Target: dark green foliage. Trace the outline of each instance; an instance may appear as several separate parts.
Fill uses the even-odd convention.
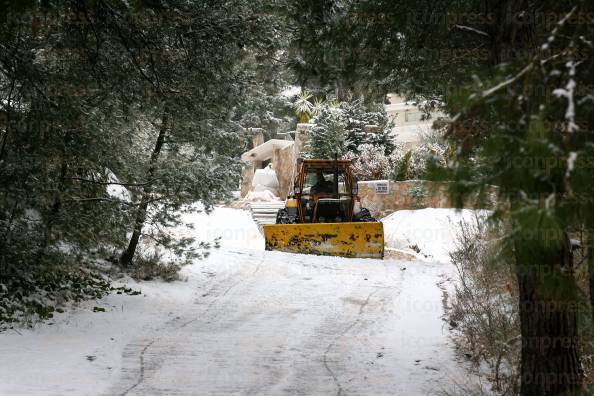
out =
[[[321,110],[309,132],[309,143],[308,154],[310,158],[323,159],[341,158],[347,151],[347,145],[346,123],[340,108],[332,106],[326,107]]]
[[[573,264],[567,235],[577,229],[586,229],[591,232],[594,219],[592,214],[593,178],[589,163],[594,153],[594,117],[590,102],[592,96],[594,52],[590,38],[594,37],[593,23],[566,23],[552,26],[547,35],[535,35],[534,39],[545,51],[529,59],[519,58],[494,70],[492,76],[477,77],[471,86],[472,95],[462,95],[448,103],[450,109],[459,113],[448,134],[459,148],[456,164],[450,176],[455,180],[453,191],[460,200],[472,192],[484,194],[491,184],[500,188],[501,213],[510,219],[513,228],[506,237],[506,247],[514,252],[518,281],[523,340],[522,349],[522,394],[550,393],[555,394],[577,387],[582,379],[581,367],[577,364],[562,365],[562,361],[580,362],[578,338],[583,335],[578,329],[578,323],[590,322],[590,313],[581,302],[585,300],[570,269]],[[591,3],[575,2],[576,8],[549,9],[569,18],[572,14],[593,15]],[[551,337],[564,337],[573,341],[557,348],[538,348],[538,342]],[[525,378],[546,374],[552,380],[532,383]],[[539,364],[532,359],[535,355],[539,356]],[[538,26],[536,32],[541,33],[544,26]]]
[[[254,102],[260,91],[254,84],[258,64],[243,62],[247,59],[262,59],[277,48],[271,43],[280,28],[272,17],[273,7],[266,3],[240,0],[188,2],[177,0],[164,0],[156,2],[103,1],[99,2],[59,1],[1,3],[0,61],[0,271],[8,277],[0,280],[9,294],[16,291],[12,287],[25,280],[31,285],[42,282],[37,274],[53,266],[76,271],[87,266],[84,259],[96,250],[112,257],[131,244],[126,235],[137,230],[140,241],[170,249],[190,257],[202,256],[209,242],[190,250],[191,239],[178,240],[167,235],[166,228],[178,224],[180,210],[200,200],[207,210],[228,195],[239,183],[239,155],[245,148],[234,111],[242,102]],[[137,246],[126,264],[133,265]]]
[[[136,279],[148,281],[148,280],[161,279],[168,282],[174,281],[179,279],[178,271],[180,270],[180,266],[174,263],[164,263],[158,256],[148,258],[140,257],[136,259],[135,266],[131,275]]]
[[[95,272],[80,269],[75,266],[56,266],[53,262],[48,265],[38,267],[31,271],[26,268],[4,268],[0,275],[0,330],[4,330],[15,322],[34,322],[35,320],[52,318],[55,312],[63,312],[62,305],[70,301],[77,302],[88,299],[98,299],[109,293],[111,289],[110,283],[101,275]],[[63,257],[55,258],[64,261]]]
[[[412,150],[408,150],[397,165],[394,176],[394,180],[399,181],[404,181],[410,179],[410,171],[412,154]]]
[[[344,102],[340,104],[346,124],[345,128],[347,136],[347,150],[357,154],[361,153],[359,148],[365,144],[382,147],[385,155],[390,155],[395,148],[394,139],[391,135],[393,124],[389,119],[382,104],[366,106],[361,100],[356,100],[349,102]]]

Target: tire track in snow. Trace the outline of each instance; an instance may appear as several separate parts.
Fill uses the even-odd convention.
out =
[[[139,377],[136,383],[135,383],[125,391],[118,396],[126,396],[130,392],[142,384],[144,380],[145,374],[145,355],[149,348],[158,341],[162,338],[154,338],[142,349],[139,355]],[[189,325],[199,319],[199,317],[196,318],[184,323],[175,329],[180,329],[185,327]],[[217,300],[216,299],[209,304],[204,312],[207,313]],[[206,294],[210,294],[216,287],[217,283],[209,288]],[[222,295],[226,295],[230,289],[229,289]],[[172,321],[168,321],[164,327],[165,327]]]
[[[144,380],[145,368],[144,357],[146,352],[157,340],[158,339],[154,339],[148,343],[142,350],[139,357],[140,361],[140,370],[139,377],[138,381],[125,391],[124,392],[119,395],[121,396],[125,396],[130,392],[140,385]]]
[[[142,384],[145,378],[145,355],[149,348],[161,340],[161,336],[153,339],[143,347],[139,355],[139,374],[137,382],[136,382],[122,393],[118,396],[125,396]],[[240,284],[245,282],[245,279],[241,278],[229,286],[225,291],[214,298],[200,314],[205,314],[211,311],[211,308],[220,301],[220,298],[227,296],[229,292]],[[237,274],[234,274],[216,283],[209,288],[207,292],[201,295],[209,295],[223,283],[237,276]],[[174,328],[174,331],[184,328],[202,318],[201,316],[197,315],[197,317]],[[260,269],[266,258],[262,257],[251,274],[253,278]],[[169,324],[171,324],[174,320],[167,322],[159,331],[161,332]]]
[[[336,374],[330,367],[327,360],[330,350],[336,345],[338,341],[348,333],[360,322],[360,318],[371,299],[374,295],[380,291],[378,288],[368,295],[366,299],[360,307],[357,318],[341,333],[329,344],[323,356],[323,363],[326,369],[332,377],[338,389],[337,392],[337,396],[341,396],[343,391],[342,386]]]

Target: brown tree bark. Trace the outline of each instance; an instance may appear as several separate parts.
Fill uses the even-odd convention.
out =
[[[568,236],[564,234],[561,242],[557,248],[543,249],[541,244],[523,240],[515,243],[520,304],[519,310],[522,336],[521,365],[521,396],[538,396],[559,395],[578,390],[581,385],[583,377],[579,350],[577,286],[570,267],[572,263],[572,254]]]
[[[147,177],[148,183],[144,186],[140,203],[136,213],[133,232],[127,248],[120,258],[120,263],[124,266],[131,266],[142,232],[143,227],[146,220],[147,211],[150,201],[150,196],[152,192],[154,175],[156,168],[156,164],[163,146],[168,126],[168,116],[166,111],[162,117],[162,121],[159,132],[153,151],[152,150]]]

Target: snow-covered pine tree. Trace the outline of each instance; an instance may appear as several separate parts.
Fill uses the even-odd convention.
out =
[[[332,159],[336,157],[341,158],[347,152],[346,141],[346,134],[345,130],[346,124],[341,109],[334,106],[328,106],[321,110],[318,116],[312,122],[313,124],[309,131],[309,145],[307,154],[309,158],[324,159]]]
[[[341,102],[333,101],[317,102],[315,108],[315,116],[311,121],[310,136],[312,140],[307,150],[316,153],[313,155],[327,155],[332,152],[332,156],[338,154],[340,158],[348,152],[353,159],[361,153],[361,147],[368,145],[380,148],[384,156],[389,156],[395,148],[394,138],[391,133],[392,125],[382,105],[374,106],[370,110],[359,100]]]
[[[342,110],[346,125],[345,129],[347,134],[347,149],[356,154],[360,153],[361,146],[369,144],[383,149],[385,155],[389,156],[395,148],[394,137],[391,132],[393,124],[389,119],[385,110],[382,104],[366,106],[361,99],[348,102],[343,102],[339,105]]]
[[[9,294],[17,288],[34,291],[46,268],[61,266],[74,270],[85,266],[91,254],[107,255],[128,246],[124,262],[130,264],[134,251],[125,233],[134,230],[133,239],[147,231],[159,242],[171,247],[176,244],[165,235],[153,232],[177,221],[175,212],[189,202],[202,201],[207,207],[225,196],[236,184],[238,154],[242,148],[238,125],[232,122],[230,111],[242,97],[242,89],[248,81],[244,68],[237,66],[246,54],[268,49],[277,24],[267,23],[271,13],[269,4],[236,0],[223,3],[216,1],[193,2],[166,0],[135,5],[117,1],[88,2],[68,1],[0,3],[3,28],[0,33],[0,189],[0,291]],[[32,310],[45,306],[30,298]]]

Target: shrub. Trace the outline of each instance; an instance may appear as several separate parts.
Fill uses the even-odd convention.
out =
[[[179,264],[171,262],[163,262],[159,256],[155,255],[148,257],[140,256],[135,260],[134,267],[132,270],[131,275],[134,279],[147,281],[157,279],[161,279],[167,282],[171,282],[179,279],[179,271],[181,267]]]
[[[418,179],[426,179],[430,168],[437,166],[446,166],[449,153],[447,145],[443,139],[440,131],[433,130],[424,135],[420,143],[414,147],[406,151],[401,147],[397,147],[392,155],[394,166],[392,176],[393,180],[400,181]]]
[[[400,181],[407,180],[411,179],[411,170],[412,150],[408,150],[396,163],[395,172],[393,176],[393,180]]]
[[[355,176],[360,180],[376,180],[386,178],[392,167],[391,158],[385,155],[383,147],[366,144],[360,147],[360,154],[358,155],[354,152],[348,152],[343,158],[352,160],[353,165],[352,170]]]
[[[485,376],[492,385],[492,394],[503,395],[517,395],[519,387],[520,329],[517,308],[517,290],[511,261],[501,253],[497,239],[500,233],[496,228],[482,223],[478,219],[472,224],[462,224],[457,243],[457,250],[451,254],[451,259],[457,270],[457,274],[454,291],[450,293],[446,316],[456,335],[454,339],[458,347],[471,362],[478,375]],[[485,389],[476,394],[485,394]]]
[[[10,327],[16,322],[31,325],[37,321],[52,318],[55,312],[61,312],[64,305],[69,302],[78,302],[88,299],[98,299],[108,294],[111,289],[109,281],[103,276],[97,272],[83,269],[74,263],[67,263],[60,265],[43,265],[38,267],[33,271],[13,267],[9,268],[4,267],[0,275],[0,331]]]

